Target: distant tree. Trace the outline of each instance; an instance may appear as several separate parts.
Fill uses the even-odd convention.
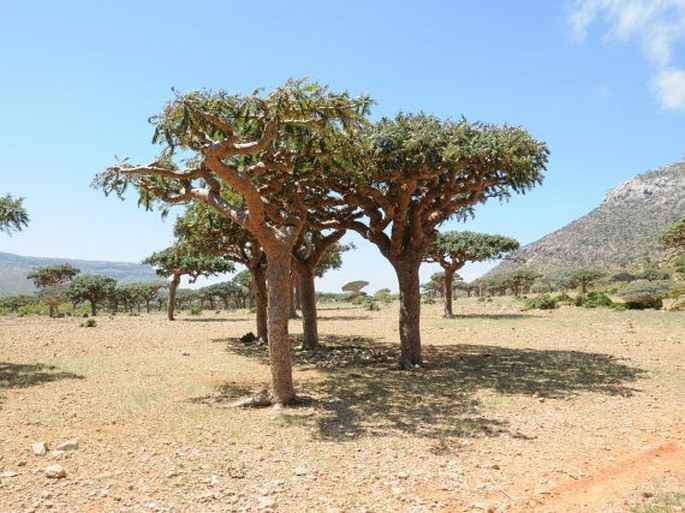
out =
[[[569,276],[569,282],[572,287],[580,287],[581,293],[585,294],[589,285],[605,275],[605,272],[595,269],[582,268],[572,272]]]
[[[28,273],[27,278],[33,282],[36,287],[43,290],[43,296],[49,307],[49,313],[50,317],[54,317],[60,314],[58,310],[63,294],[59,287],[73,279],[76,275],[80,273],[80,270],[66,263],[57,265],[38,267]]]
[[[159,276],[171,278],[169,289],[167,316],[168,320],[173,321],[176,302],[176,293],[182,276],[188,276],[190,283],[194,283],[200,276],[208,276],[225,273],[233,272],[234,268],[232,263],[222,258],[209,256],[201,256],[193,253],[190,248],[180,245],[174,245],[164,250],[152,254],[141,262],[156,267],[155,273]]]
[[[17,313],[18,309],[24,306],[36,303],[36,298],[32,296],[26,295],[11,295],[11,296],[0,297],[0,309],[6,309],[13,313]]]
[[[542,275],[538,272],[529,268],[519,268],[509,273],[499,276],[499,283],[495,282],[494,286],[503,295],[507,289],[511,291],[514,296],[519,296],[528,292],[537,279]]]
[[[23,198],[14,198],[8,194],[0,198],[0,232],[4,232],[11,236],[13,232],[17,232],[28,226],[29,217],[26,211],[22,206]]]
[[[141,297],[136,283],[128,283],[126,284],[118,285],[114,294],[115,302],[117,306],[123,302],[124,312],[131,312],[134,305],[140,313],[140,305]]]
[[[522,193],[541,183],[548,153],[546,146],[532,138],[523,128],[438,119],[431,115],[401,113],[393,119],[382,119],[365,130],[359,146],[359,154],[329,185],[337,195],[331,201],[339,200],[336,208],[331,208],[330,216],[342,226],[355,231],[375,245],[394,268],[399,283],[400,307],[399,332],[401,349],[400,368],[412,368],[421,362],[420,311],[421,305],[419,268],[428,250],[437,236],[436,228],[451,218],[464,219],[471,216],[476,205],[492,198],[505,199],[514,193]]]
[[[342,292],[351,292],[355,294],[359,294],[363,288],[369,285],[369,281],[360,280],[356,280],[347,283],[342,286]]]
[[[465,231],[454,231],[441,234],[428,249],[424,261],[438,263],[444,270],[443,294],[444,300],[444,317],[452,317],[452,293],[454,277],[457,271],[461,269],[467,262],[478,262],[493,259],[502,258],[509,253],[519,248],[519,243],[514,239],[500,235],[495,235]]]
[[[667,272],[659,270],[660,269],[650,268],[638,274],[636,278],[651,281],[661,281],[670,279],[670,274]]]
[[[683,218],[668,227],[661,235],[659,239],[660,243],[666,248],[681,249],[685,249],[685,218]]]
[[[431,275],[429,281],[421,285],[421,287],[427,297],[432,298],[442,298],[444,293],[444,288],[445,272],[438,272]]]
[[[96,317],[98,306],[114,295],[116,288],[116,280],[107,276],[86,274],[78,276],[70,283],[68,293],[70,299],[76,303],[85,301],[89,301],[91,308],[91,314]]]
[[[135,291],[136,295],[144,301],[146,306],[146,312],[149,314],[151,310],[151,304],[159,294],[161,290],[168,287],[168,283],[161,281],[148,281],[146,282],[137,282],[130,285],[133,291]]]
[[[227,281],[214,284],[204,288],[208,290],[208,293],[222,301],[225,310],[239,307],[244,301],[245,292],[244,288],[233,281]]]
[[[627,271],[621,270],[613,273],[609,278],[611,282],[631,282],[637,279],[637,276],[633,273]]]

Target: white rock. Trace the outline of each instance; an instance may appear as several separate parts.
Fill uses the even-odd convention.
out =
[[[47,456],[52,459],[59,459],[63,457],[66,453],[66,451],[60,450],[55,450],[50,452]]]
[[[56,446],[56,450],[61,451],[69,451],[76,450],[79,448],[79,444],[77,440],[68,440]]]
[[[34,455],[39,456],[45,455],[47,452],[47,445],[44,441],[39,441],[32,444],[32,451]]]
[[[17,472],[11,471],[5,471],[0,474],[0,478],[8,478],[15,477],[18,475]]]
[[[66,477],[66,470],[60,465],[55,464],[50,466],[45,469],[45,473],[46,477],[51,478],[62,478]]]

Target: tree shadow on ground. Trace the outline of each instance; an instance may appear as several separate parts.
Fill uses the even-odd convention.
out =
[[[250,319],[248,317],[240,318],[224,318],[202,317],[196,318],[187,318],[177,319],[178,321],[183,322],[197,323],[206,322],[243,322]]]
[[[59,371],[56,366],[43,364],[18,364],[7,362],[0,362],[0,393],[4,390],[28,388],[46,383],[67,379],[84,379],[84,376],[69,372]],[[4,398],[0,394],[0,404],[1,404]]]
[[[390,434],[401,434],[433,439],[439,446],[454,438],[507,435],[517,438],[527,438],[525,434],[511,431],[507,422],[484,410],[476,394],[486,389],[501,395],[523,395],[563,400],[584,392],[627,397],[639,390],[629,385],[645,375],[645,370],[628,366],[610,355],[562,350],[515,349],[504,347],[474,345],[424,346],[425,366],[412,371],[401,371],[392,367],[398,356],[398,349],[364,337],[321,336],[323,347],[319,352],[292,351],[295,368],[314,367],[322,373],[322,379],[303,382],[298,385],[298,391],[310,397],[316,414],[303,416],[301,420],[314,428],[317,438],[332,440],[347,440],[362,436],[384,436]],[[227,350],[266,362],[266,346],[248,345],[229,339]],[[297,422],[297,408],[283,414]]]
[[[473,319],[492,320],[513,320],[529,318],[536,317],[528,314],[517,313],[487,314],[461,314],[457,313],[450,317],[444,319],[451,320]]]

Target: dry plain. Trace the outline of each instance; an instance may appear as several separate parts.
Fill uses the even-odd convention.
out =
[[[426,366],[411,372],[392,369],[397,350],[397,305],[388,305],[377,311],[331,305],[321,306],[319,331],[325,348],[315,356],[295,350],[301,323],[291,321],[296,385],[302,404],[287,409],[235,409],[228,404],[268,383],[265,346],[240,344],[238,337],[253,329],[254,317],[247,312],[181,314],[176,322],[167,322],[161,314],[100,316],[94,328],[80,327],[84,319],[0,318],[0,512],[139,512],[148,511],[267,512],[631,512],[670,494],[685,494],[685,313],[594,310],[570,307],[549,311],[523,311],[518,302],[505,298],[483,303],[461,299],[455,303],[456,319],[442,319],[440,305],[424,305],[421,317]],[[31,444],[43,440],[51,450],[65,440],[78,440],[78,449],[59,455],[34,456]],[[47,479],[44,468],[59,463],[68,474],[63,479]]]

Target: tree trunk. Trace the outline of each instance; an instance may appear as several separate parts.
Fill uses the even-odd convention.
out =
[[[401,261],[392,263],[397,275],[400,295],[400,312],[399,325],[401,352],[399,364],[400,368],[409,369],[422,363],[420,331],[420,315],[421,303],[419,269],[421,261],[416,262]]]
[[[176,301],[176,295],[177,289],[180,283],[180,274],[174,274],[169,288],[167,308],[167,318],[170,322],[174,320],[174,312]]]
[[[151,301],[150,299],[146,299],[146,309],[148,314],[150,314],[151,310]]]
[[[303,323],[303,341],[301,346],[303,350],[316,350],[320,347],[318,337],[317,316],[316,295],[313,269],[305,269],[304,266],[300,269],[299,276],[299,297],[301,301],[301,308]]]
[[[92,316],[96,316],[97,314],[96,301],[91,299],[90,302],[91,308],[91,312]]]
[[[456,270],[448,268],[446,270],[445,268],[443,289],[444,297],[444,317],[449,318],[453,317],[452,303],[453,295],[453,281]]]
[[[255,298],[257,333],[257,337],[265,341],[269,340],[268,339],[267,307],[268,297],[267,298],[266,271],[265,266],[260,264],[251,270],[253,279],[253,285]]]
[[[289,319],[299,319],[296,308],[296,284],[299,279],[299,277],[296,273],[291,270],[290,283],[290,296]]]
[[[292,366],[289,348],[288,321],[292,288],[290,278],[291,256],[289,250],[267,252],[268,312],[268,336],[269,358],[271,377],[271,393],[274,403],[282,405],[290,403],[295,397],[292,376]]]

